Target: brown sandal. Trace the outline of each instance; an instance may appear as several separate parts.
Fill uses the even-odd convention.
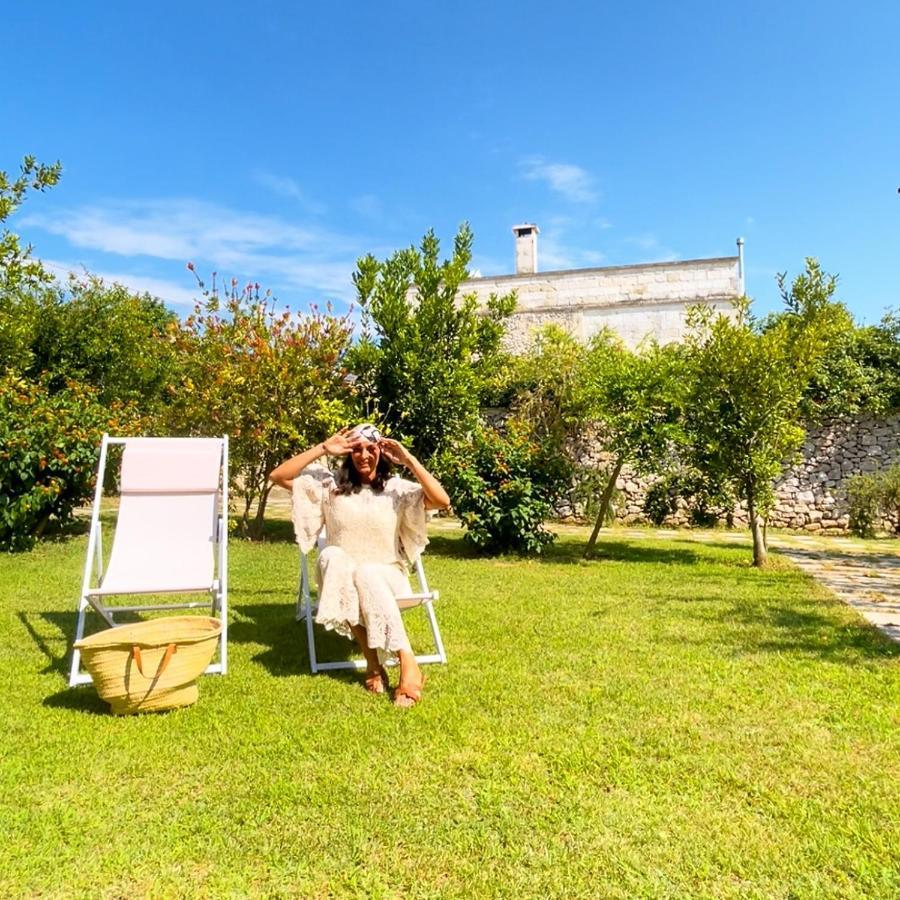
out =
[[[427,676],[423,674],[421,683],[417,686],[407,686],[401,683],[396,689],[394,693],[394,706],[402,708],[408,708],[413,706],[420,702],[423,690]]]
[[[365,687],[368,692],[375,694],[381,694],[386,693],[389,689],[389,682],[387,674],[384,668],[380,666],[375,670],[371,672],[367,671],[365,677]]]

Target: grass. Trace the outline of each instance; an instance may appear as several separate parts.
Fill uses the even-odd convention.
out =
[[[231,673],[203,678],[197,706],[164,714],[114,719],[90,688],[67,691],[64,681],[86,539],[79,535],[0,562],[0,895],[402,897],[896,897],[900,890],[900,650],[784,561],[761,573],[747,565],[747,547],[667,539],[605,537],[598,561],[580,562],[583,534],[571,528],[541,561],[471,558],[455,531],[436,530],[428,558],[429,578],[442,592],[438,613],[451,663],[430,669],[424,702],[408,712],[364,692],[354,674],[309,676],[303,629],[292,620],[296,554],[283,523],[275,523],[268,544],[231,543]],[[324,638],[319,651],[340,656],[350,645]],[[411,619],[416,635],[426,634],[423,621]]]

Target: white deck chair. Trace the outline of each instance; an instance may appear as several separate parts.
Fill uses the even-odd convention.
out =
[[[113,628],[117,613],[209,607],[222,624],[219,661],[210,665],[206,672],[225,674],[227,667],[227,562],[228,438],[119,438],[103,435],[75,639],[83,638],[87,609],[91,607]],[[109,445],[124,445],[121,468],[119,509],[109,563],[104,570],[100,510]],[[176,594],[208,593],[210,599],[147,605],[113,605],[108,601],[113,597],[167,593]],[[80,650],[73,650],[69,686],[91,682],[91,676],[80,670]]]
[[[311,601],[308,556],[300,550],[300,575],[296,607],[296,621],[305,619],[311,672],[314,674],[320,671],[346,669],[364,669],[366,665],[365,659],[325,662],[319,662],[316,651],[314,629],[314,619],[316,608]],[[446,664],[447,658],[432,603],[439,598],[439,592],[428,587],[421,558],[418,558],[415,565],[420,591],[396,598],[396,602],[402,611],[420,606],[424,609],[431,628],[435,649],[435,653],[416,655],[416,659],[420,664],[437,663]],[[318,538],[317,545],[320,552],[326,545],[324,528]],[[395,665],[395,660],[387,660],[387,665]]]

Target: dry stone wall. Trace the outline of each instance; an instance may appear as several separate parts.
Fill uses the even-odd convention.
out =
[[[801,460],[787,471],[776,487],[776,506],[769,520],[771,526],[821,533],[845,533],[849,527],[845,482],[853,474],[875,472],[900,458],[900,413],[883,418],[862,417],[834,420],[810,430],[801,452]],[[624,523],[639,523],[648,521],[643,508],[647,491],[657,478],[640,476],[624,467],[618,481],[617,520]],[[610,459],[600,451],[597,435],[589,430],[572,450],[579,464],[593,468],[609,467]],[[574,496],[557,510],[561,518],[571,520],[582,518],[583,507]],[[688,523],[687,512],[683,508],[668,519],[667,524],[680,525]],[[735,523],[746,523],[746,511],[738,506],[732,515]],[[882,521],[883,530],[894,530],[898,523],[893,517]]]

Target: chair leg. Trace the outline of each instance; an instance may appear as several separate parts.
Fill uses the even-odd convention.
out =
[[[316,652],[312,607],[309,597],[307,596],[304,607],[304,612],[306,620],[306,625],[309,657],[312,674],[316,674],[319,669]]]
[[[446,654],[440,633],[436,617],[433,608],[432,600],[427,600],[424,605],[426,609],[426,614],[430,624],[437,653],[441,663],[446,663],[447,659]]]
[[[70,671],[69,682],[69,687],[73,687],[82,682],[82,676],[80,670],[80,650],[73,646],[73,653]],[[85,614],[89,604],[86,598],[82,597],[80,602],[74,644],[82,639],[84,634],[85,618]]]

